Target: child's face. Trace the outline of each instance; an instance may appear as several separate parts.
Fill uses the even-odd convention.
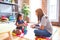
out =
[[[23,16],[21,16],[20,15],[19,20],[22,20],[23,18]]]

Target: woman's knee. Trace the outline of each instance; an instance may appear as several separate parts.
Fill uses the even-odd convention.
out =
[[[34,33],[37,33],[37,30],[34,30]]]

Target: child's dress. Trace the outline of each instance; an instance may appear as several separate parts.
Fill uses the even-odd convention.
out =
[[[25,22],[22,20],[18,20],[18,22],[17,20],[18,24],[23,24]],[[21,29],[21,31],[23,27],[21,25],[20,27],[16,27],[16,29]]]
[[[26,31],[24,26],[19,26],[21,27],[16,27],[16,29],[18,29],[22,32],[20,36],[24,36],[22,35],[26,34],[27,30]],[[17,20],[18,24],[23,24],[24,22],[24,20],[18,20],[18,22]]]

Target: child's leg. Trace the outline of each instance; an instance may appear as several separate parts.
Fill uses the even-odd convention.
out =
[[[27,32],[27,30],[24,30],[24,36]]]
[[[24,36],[27,32],[27,27],[24,27],[23,26],[22,31],[24,34]]]

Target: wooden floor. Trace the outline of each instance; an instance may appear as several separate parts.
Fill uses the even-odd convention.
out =
[[[52,40],[60,40],[60,27],[55,26],[53,27],[53,33],[54,35],[52,36]],[[13,40],[31,40],[31,39],[29,39],[30,37],[33,38],[33,40],[35,39],[33,38],[34,37],[32,33],[32,30],[29,30],[29,33],[28,34],[30,33],[31,34],[26,36],[26,38],[19,38],[19,37],[13,36]],[[6,34],[3,36],[3,38],[8,35]],[[3,40],[10,40],[7,38]],[[57,30],[57,31],[56,30]],[[56,31],[56,32],[55,31]],[[1,38],[1,37],[0,38]],[[1,40],[1,39],[0,40]]]
[[[30,40],[27,38],[22,38],[15,36],[13,36],[12,40]],[[5,40],[9,40],[9,37],[5,38],[7,39],[3,39]]]
[[[15,38],[12,39],[15,40],[28,40],[30,39],[24,38],[15,37]],[[10,40],[7,38],[5,39],[3,40]]]
[[[0,34],[0,40],[10,40],[12,39],[13,40],[30,40],[27,38],[21,38],[16,36],[12,36],[11,39],[10,39],[9,38],[9,37],[8,33],[2,33],[4,34]]]
[[[54,36],[53,34],[52,40],[60,40],[60,27],[55,26],[54,28],[53,26],[53,32]],[[56,32],[54,31],[57,30]],[[55,32],[56,33],[54,33],[54,32]]]

